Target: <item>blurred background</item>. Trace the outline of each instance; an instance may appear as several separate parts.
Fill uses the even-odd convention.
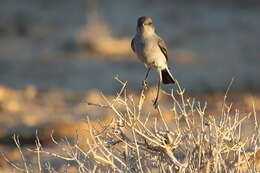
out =
[[[200,0],[196,1],[188,0],[166,0],[162,1],[148,0],[133,0],[129,1],[113,0],[12,0],[1,0],[0,7],[0,148],[10,152],[10,158],[17,156],[12,152],[14,147],[12,139],[13,133],[20,134],[21,144],[32,145],[34,141],[35,129],[39,130],[43,138],[48,136],[53,128],[61,136],[71,136],[72,131],[87,114],[95,119],[105,119],[104,112],[99,112],[99,116],[93,115],[84,103],[89,100],[96,102],[100,101],[99,93],[100,91],[108,95],[115,95],[121,87],[113,78],[118,75],[122,81],[128,81],[128,88],[133,92],[139,92],[146,69],[137,59],[130,48],[130,42],[135,33],[136,21],[139,16],[147,15],[153,18],[157,33],[167,42],[170,66],[175,77],[188,93],[210,103],[215,104],[218,100],[222,100],[222,95],[232,78],[234,78],[231,93],[234,102],[245,111],[251,110],[252,97],[256,104],[256,110],[260,111],[260,99],[259,95],[260,79],[260,43],[259,39],[260,31],[260,2],[256,0]],[[156,71],[151,72],[148,80],[150,86],[155,85],[158,78]],[[176,86],[164,86],[165,91],[175,90]],[[217,106],[209,106],[209,108],[217,108]],[[0,166],[6,164],[0,161]]]

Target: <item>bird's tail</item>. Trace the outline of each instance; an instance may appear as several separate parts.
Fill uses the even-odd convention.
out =
[[[173,77],[167,67],[166,69],[162,70],[161,71],[162,80],[164,84],[170,84],[170,83],[174,84],[175,82],[174,78]]]

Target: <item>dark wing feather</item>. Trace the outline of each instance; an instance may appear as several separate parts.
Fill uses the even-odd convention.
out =
[[[134,37],[131,42],[131,47],[133,51],[134,52],[135,52],[134,39]]]
[[[168,62],[167,48],[165,42],[160,38],[158,42],[158,45],[162,52],[165,56],[165,57]]]

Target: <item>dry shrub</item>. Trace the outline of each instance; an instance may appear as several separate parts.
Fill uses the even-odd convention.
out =
[[[122,85],[122,89],[112,100],[101,94],[103,100],[102,104],[89,102],[86,106],[93,106],[99,109],[107,109],[111,111],[111,117],[104,123],[94,123],[87,117],[86,122],[82,122],[81,127],[77,134],[75,142],[71,143],[66,140],[62,143],[58,143],[53,139],[54,143],[61,147],[62,153],[58,154],[45,150],[37,140],[36,143],[36,149],[31,151],[38,154],[38,161],[34,166],[26,164],[15,168],[28,172],[33,172],[38,169],[52,172],[50,168],[42,167],[43,163],[40,156],[54,157],[72,163],[70,169],[79,172],[172,172],[181,173],[185,172],[189,173],[202,172],[208,173],[215,172],[250,172],[254,173],[260,171],[260,147],[259,124],[255,110],[250,113],[242,116],[238,110],[232,111],[232,104],[226,102],[227,92],[224,98],[219,115],[212,115],[207,113],[207,104],[202,104],[185,95],[185,90],[178,85],[178,92],[163,93],[171,99],[172,107],[164,111],[159,105],[153,114],[144,112],[143,107],[147,104],[151,104],[146,97],[146,91],[142,90],[138,100],[128,95],[126,88],[128,84],[117,79]],[[243,127],[246,123],[247,136],[243,137]],[[18,147],[22,155],[22,149]],[[23,158],[25,163],[29,162]]]

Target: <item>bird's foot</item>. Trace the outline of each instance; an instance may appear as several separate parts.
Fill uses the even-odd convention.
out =
[[[159,105],[158,100],[158,98],[156,98],[153,103],[154,108],[157,109]]]
[[[144,90],[148,89],[148,84],[147,80],[143,80],[142,86]]]

